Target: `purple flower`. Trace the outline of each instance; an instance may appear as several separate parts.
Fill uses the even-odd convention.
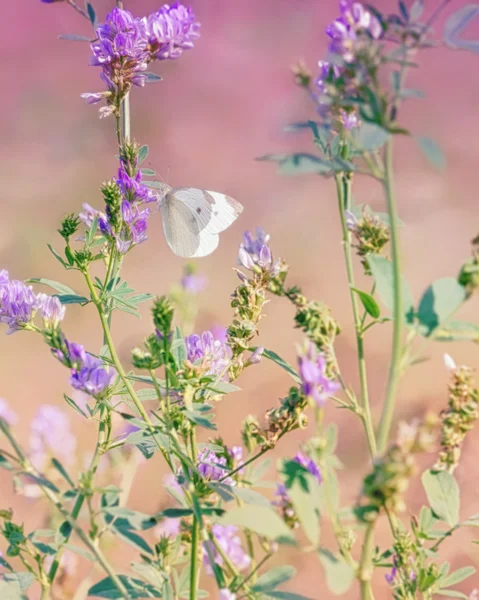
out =
[[[96,210],[87,203],[82,204],[83,212],[79,213],[79,217],[84,224],[88,227],[91,227],[94,221],[97,217],[101,220],[106,220],[106,215],[100,211]]]
[[[219,600],[236,600],[237,596],[232,592],[229,590],[224,588],[219,590]]]
[[[243,242],[240,246],[238,258],[241,265],[249,270],[259,270],[269,272],[270,276],[274,277],[279,273],[280,267],[280,259],[273,262],[272,253],[268,245],[270,239],[270,235],[265,233],[263,229],[259,227],[256,230],[256,240],[249,231],[244,232],[243,237]]]
[[[158,12],[154,13],[143,19],[148,40],[150,47],[150,52],[153,59],[163,60],[168,59],[175,59],[180,57],[184,50],[193,48],[194,43],[199,36],[200,23],[195,22],[195,16],[191,8],[175,3],[171,7],[166,3]]]
[[[37,296],[40,315],[44,322],[45,328],[53,328],[58,326],[65,316],[66,307],[61,304],[60,300],[56,297],[49,296],[45,294],[40,294]]]
[[[201,363],[206,375],[213,375],[218,376],[224,373],[229,363],[230,352],[228,347],[224,343],[219,340],[214,338],[213,334],[209,331],[205,331],[201,335],[193,334],[185,338],[185,342],[187,350],[187,358],[192,363]]]
[[[85,353],[84,358],[80,365],[72,369],[72,373],[70,378],[70,382],[73,388],[83,391],[95,397],[101,396],[112,383],[115,376],[114,370],[104,365],[103,361],[89,354]]]
[[[10,408],[6,400],[0,397],[0,419],[2,419],[9,425],[14,425],[18,420],[17,416]]]
[[[224,526],[217,524],[212,526],[212,532],[219,545],[234,565],[239,571],[243,571],[249,567],[251,562],[250,557],[243,548],[241,540],[238,534],[238,528],[231,525]],[[210,550],[216,564],[221,567],[224,563],[222,558],[216,550],[211,542],[205,542]],[[211,575],[213,571],[207,552],[205,553],[204,562],[207,573]]]
[[[321,473],[317,464],[310,458],[298,451],[293,461],[299,464],[303,467],[310,473],[313,475],[319,484],[322,482],[322,478]]]
[[[23,282],[15,280],[9,281],[7,272],[2,270],[0,289],[0,322],[6,323],[8,326],[7,334],[11,334],[23,328],[31,323],[39,306],[39,302],[31,286],[27,286]]]
[[[81,368],[82,363],[87,360],[87,355],[83,345],[78,344],[70,342],[65,339],[64,342],[66,351],[66,355],[62,350],[52,350],[53,355],[63,364],[68,367],[73,368]]]
[[[119,170],[117,182],[124,198],[131,203],[152,203],[157,201],[157,194],[154,193],[153,190],[142,183],[142,174],[140,170],[138,170],[136,175],[132,177],[128,174],[123,165],[122,165]]]
[[[177,518],[166,518],[161,520],[159,524],[154,528],[154,534],[159,538],[176,538],[180,534],[181,526],[181,519]]]
[[[9,281],[9,275],[7,270],[0,270],[0,288],[4,287],[4,286],[8,285]]]
[[[206,448],[198,455],[198,463],[197,467],[199,472],[203,478],[209,481],[218,481],[223,480],[222,484],[233,486],[237,484],[231,477],[227,477],[228,469],[226,465],[227,461],[225,457],[219,457],[212,451],[211,451]]]
[[[64,412],[55,406],[49,405],[42,405],[38,409],[30,425],[30,439],[31,459],[33,464],[38,470],[43,471],[48,465],[49,459],[54,456],[67,465],[71,465],[74,461],[76,446],[76,440],[71,431],[69,418]]]
[[[299,366],[299,371],[302,382],[302,389],[304,394],[313,400],[319,406],[323,406],[326,400],[341,388],[338,383],[329,379],[326,374],[326,361],[323,355],[319,353],[313,343],[309,343],[305,352],[301,353],[298,358]]]
[[[197,294],[201,292],[205,287],[207,283],[207,279],[205,276],[192,273],[186,273],[182,278],[180,283],[183,289],[187,292],[191,294]]]
[[[247,362],[251,365],[255,364],[259,364],[261,362],[264,351],[264,347],[259,347],[254,350],[254,351],[250,356]]]
[[[368,10],[359,2],[355,2],[351,0],[340,0],[340,8],[341,16],[331,23],[325,31],[330,38],[330,44],[329,48],[330,52],[341,56],[346,63],[354,62],[355,56],[356,41],[362,36],[368,39],[377,40],[382,36],[383,30],[381,24],[375,15]]]

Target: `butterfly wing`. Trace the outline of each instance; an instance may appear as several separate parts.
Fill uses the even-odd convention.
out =
[[[160,212],[162,217],[163,229],[167,243],[172,251],[179,256],[185,257],[190,257],[194,256],[200,245],[199,226],[194,216],[185,204],[175,198],[172,194],[168,194],[160,205]]]
[[[219,193],[185,187],[173,190],[168,193],[160,207],[162,214],[164,231],[169,245],[173,252],[184,257],[202,257],[212,253],[217,248],[219,241],[218,233],[230,226],[242,211],[242,205],[228,196]]]
[[[210,221],[207,226],[208,230],[213,233],[219,233],[227,229],[236,220],[243,210],[243,206],[237,201],[231,197],[218,192],[208,191],[206,192],[212,199],[212,206],[211,204],[212,213]]]

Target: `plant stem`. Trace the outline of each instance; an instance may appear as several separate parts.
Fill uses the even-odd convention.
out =
[[[199,570],[198,565],[199,541],[200,525],[196,517],[194,517],[192,528],[191,555],[190,584],[190,591],[189,600],[196,600],[197,596]]]
[[[49,600],[50,594],[50,587],[48,586],[42,586],[42,590],[40,600]]]
[[[403,321],[403,293],[401,277],[401,272],[397,207],[394,188],[393,165],[393,139],[390,135],[386,144],[385,157],[385,178],[384,183],[390,224],[393,277],[393,298],[394,302],[393,311],[394,324],[391,361],[385,400],[378,432],[378,452],[383,454],[387,445],[394,414],[396,397],[401,369]]]
[[[71,7],[85,18],[90,21],[90,18],[88,14],[79,6],[73,1],[75,0],[67,0],[67,2]]]
[[[124,600],[131,600],[131,597],[118,576],[103,554],[100,548],[90,538],[83,530],[62,503],[60,499],[54,491],[42,483],[41,478],[36,482],[42,490],[44,494],[57,509],[72,528],[91,553],[95,556],[98,562],[109,577]],[[19,460],[26,472],[35,475],[39,474],[30,462],[10,431],[8,426],[0,418],[0,429],[5,435],[15,451]]]
[[[353,315],[358,353],[358,364],[360,380],[361,394],[361,406],[363,413],[363,420],[371,456],[375,457],[376,451],[376,442],[370,407],[368,388],[367,373],[360,313],[359,308],[357,294],[352,290],[355,286],[355,281],[351,245],[351,233],[347,227],[345,210],[349,208],[351,203],[351,186],[352,182],[350,178],[344,174],[337,174],[336,179],[337,193],[343,240],[343,247]]]
[[[99,462],[103,453],[103,449],[108,436],[107,433],[108,429],[106,423],[101,419],[99,426],[98,436],[94,454],[91,461],[88,471],[89,477],[93,478],[98,468]],[[64,550],[64,546],[69,540],[71,533],[66,536],[59,548],[51,566],[48,576],[50,581],[50,585],[52,585],[60,565]],[[76,500],[70,516],[77,521],[78,518],[86,498],[85,494],[79,494]]]
[[[241,464],[233,470],[228,472],[225,476],[218,480],[219,483],[230,477],[238,472],[242,470],[255,461],[271,449],[269,448],[263,448],[262,450]]]
[[[374,529],[375,523],[373,522],[367,525],[363,543],[361,556],[358,575],[360,582],[361,600],[374,600],[374,597],[371,584],[373,549],[374,551]]]

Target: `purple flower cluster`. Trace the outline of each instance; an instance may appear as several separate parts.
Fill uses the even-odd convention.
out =
[[[6,400],[0,397],[0,419],[2,419],[9,425],[13,425],[18,421],[17,416],[10,408]]]
[[[217,542],[236,568],[241,572],[248,568],[251,563],[251,558],[245,551],[238,533],[238,528],[231,525],[224,526],[217,524],[212,526],[212,532]],[[225,563],[211,542],[205,542],[214,558],[214,562],[221,567]],[[204,562],[207,573],[211,575],[213,570],[207,553],[205,551]]]
[[[210,331],[204,331],[201,335],[193,334],[185,338],[188,360],[192,363],[201,365],[205,375],[209,375],[218,376],[223,374],[228,367],[230,356],[230,351],[225,343],[215,338]]]
[[[380,39],[383,33],[383,29],[379,21],[374,14],[364,7],[361,3],[350,0],[340,0],[340,16],[336,19],[327,27],[326,32],[330,39],[329,51],[334,54],[341,56],[342,60],[348,63],[354,62],[356,57],[355,50],[358,40],[365,37],[374,40]]]
[[[313,343],[309,343],[305,351],[298,356],[299,372],[302,383],[302,390],[305,395],[312,400],[319,406],[323,406],[326,400],[337,392],[340,388],[339,384],[328,377],[326,373],[327,364],[323,355],[319,353]]]
[[[100,230],[107,238],[115,242],[116,249],[122,254],[126,254],[129,250],[147,239],[147,233],[148,219],[152,212],[148,205],[157,201],[157,195],[142,182],[142,171],[135,166],[136,175],[130,176],[122,162],[116,182],[122,195],[120,210],[121,224],[119,231],[114,231],[109,207],[103,212],[96,210],[87,203],[83,203],[83,211],[78,216],[87,227],[91,227],[93,222],[97,217]]]
[[[271,236],[265,232],[261,227],[257,227],[256,232],[256,238],[248,231],[244,232],[243,237],[243,241],[240,246],[238,258],[241,265],[245,268],[249,270],[269,273],[272,278],[280,273],[281,259],[274,261],[271,250],[268,244]]]
[[[45,328],[52,328],[57,326],[64,317],[65,313],[65,308],[61,303],[59,299],[45,294],[35,294],[31,286],[27,286],[24,282],[15,280],[10,280],[8,272],[5,269],[0,272],[0,321],[8,325],[7,335],[33,324],[34,317],[38,312],[43,320]]]
[[[115,8],[107,15],[105,23],[96,28],[96,39],[91,46],[93,54],[91,64],[102,68],[101,77],[108,87],[106,92],[81,94],[88,103],[94,104],[106,98],[108,104],[100,110],[100,116],[104,117],[117,112],[122,100],[128,93],[133,85],[143,87],[147,80],[146,70],[149,63],[155,60],[175,59],[181,56],[182,52],[193,47],[195,41],[199,36],[199,26],[191,9],[176,3],[171,6],[165,4],[160,10],[142,18],[135,18],[129,11]]]
[[[318,113],[327,120],[334,118],[342,123],[343,127],[348,130],[358,127],[360,123],[356,110],[350,107],[346,109],[332,106],[330,95],[334,96],[334,88],[341,88],[342,95],[355,95],[359,81],[363,80],[366,76],[360,64],[354,64],[359,61],[363,47],[382,38],[383,32],[382,25],[375,15],[360,3],[349,0],[340,0],[340,16],[327,27],[326,32],[329,38],[329,53],[336,58],[330,62],[326,61],[318,61],[319,73],[315,81],[315,92],[314,96],[318,104]],[[342,65],[338,65],[338,57],[342,61]]]
[[[71,369],[70,383],[74,389],[82,391],[96,398],[100,398],[112,383],[115,376],[115,371],[110,367],[106,366],[102,360],[87,353],[82,345],[74,343],[64,340],[65,347],[65,351],[59,350],[53,350],[53,354],[63,364]]]
[[[203,478],[209,481],[218,481],[222,480],[222,484],[233,486],[237,483],[230,477],[226,477],[228,471],[226,458],[217,456],[214,452],[206,448],[198,455],[198,463],[197,467],[199,472]]]
[[[207,279],[205,276],[196,274],[192,272],[186,272],[181,279],[181,286],[184,290],[190,294],[195,295],[201,292],[205,287],[207,283]]]
[[[385,578],[388,584],[395,585],[398,574],[399,568],[399,561],[397,555],[393,555],[393,566],[390,573],[386,574]],[[416,572],[412,569],[408,572],[408,577],[411,582],[414,582],[417,578]],[[415,559],[411,556],[409,560],[412,565]]]
[[[30,450],[31,460],[33,464],[38,470],[42,471],[46,469],[50,458],[55,457],[63,463],[67,465],[73,464],[75,457],[76,445],[76,440],[71,431],[70,424],[70,420],[64,412],[55,406],[49,405],[42,405],[38,409],[30,425]]]

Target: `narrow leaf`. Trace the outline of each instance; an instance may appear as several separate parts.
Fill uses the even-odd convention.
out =
[[[263,353],[263,356],[274,362],[288,373],[296,383],[301,383],[301,380],[298,374],[293,367],[277,354],[273,351],[265,349]]]
[[[151,585],[141,580],[123,575],[119,575],[119,579],[126,589],[132,600],[137,600],[154,597],[157,598],[161,597],[160,591]],[[111,579],[109,577],[92,586],[88,593],[90,596],[121,600],[123,596],[116,587]]]
[[[415,139],[420,149],[423,153],[432,166],[440,170],[444,169],[446,165],[446,159],[444,154],[442,150],[438,144],[431,138],[424,136],[416,136]]]
[[[388,309],[393,310],[394,304],[393,266],[389,260],[381,256],[373,255],[368,258],[368,263],[376,282],[376,286],[377,294]],[[402,277],[403,303],[402,311],[405,319],[408,323],[412,322],[414,313],[413,304],[413,299],[409,287]]]
[[[26,283],[33,283],[45,285],[57,291],[61,294],[70,295],[76,296],[76,292],[69,287],[56,281],[48,279],[42,278],[31,278],[26,280]]]
[[[375,319],[379,318],[381,312],[379,306],[373,297],[369,294],[355,288],[351,288],[359,297],[366,311],[369,315]]]
[[[221,522],[225,524],[235,525],[247,529],[271,539],[291,543],[294,539],[291,531],[280,517],[271,507],[257,506],[250,506],[233,509],[221,518]]]

